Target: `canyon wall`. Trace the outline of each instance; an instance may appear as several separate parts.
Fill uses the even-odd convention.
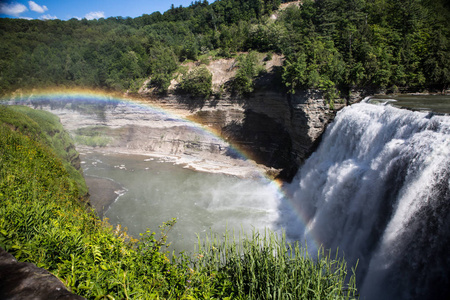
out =
[[[316,90],[304,90],[298,91],[294,94],[287,94],[282,87],[280,73],[285,58],[280,55],[274,54],[269,58],[260,57],[259,66],[265,68],[266,72],[254,80],[254,91],[245,97],[233,95],[224,90],[224,87],[231,86],[239,64],[236,59],[226,59],[212,60],[205,66],[211,72],[213,91],[216,96],[207,100],[190,98],[189,96],[181,96],[176,94],[177,79],[172,81],[168,96],[155,98],[151,96],[151,91],[143,88],[139,91],[143,97],[152,102],[187,118],[212,128],[225,139],[252,159],[273,171],[275,176],[289,180],[296,174],[298,168],[303,162],[314,150],[327,125],[334,117],[336,111],[344,106],[347,102],[351,103],[359,101],[364,96],[362,91],[352,91],[348,100],[341,99],[335,102],[333,109],[325,102],[322,91]],[[184,65],[190,70],[198,66],[192,62]]]
[[[342,108],[343,104],[336,104],[333,111],[324,100],[321,91],[311,90],[300,91],[292,95],[272,90],[255,91],[249,98],[227,96],[219,100],[197,100],[173,95],[151,101],[199,123],[215,129],[222,137],[255,161],[272,169],[276,169],[280,178],[289,180],[294,176],[298,168],[303,162],[314,150],[321,136],[327,125],[334,117],[336,109]]]

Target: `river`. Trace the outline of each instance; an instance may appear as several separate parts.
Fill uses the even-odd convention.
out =
[[[230,175],[199,172],[156,158],[139,155],[93,152],[81,152],[82,164],[88,185],[96,190],[113,196],[116,200],[105,210],[104,215],[112,225],[122,224],[132,236],[137,237],[148,228],[155,232],[165,222],[177,217],[177,223],[169,234],[170,249],[179,252],[184,250],[193,251],[197,241],[197,234],[201,236],[211,232],[222,234],[226,231],[238,233],[242,231],[250,234],[252,230],[276,229],[276,222],[279,217],[277,208],[282,198],[277,185],[263,177],[249,178],[245,179]],[[101,181],[95,180],[99,178],[108,179]]]

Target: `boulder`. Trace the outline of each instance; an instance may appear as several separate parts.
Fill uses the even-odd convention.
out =
[[[0,247],[0,299],[7,300],[17,300],[21,299],[34,300],[55,300],[59,299],[70,300],[79,300],[86,299],[68,291],[62,282],[55,276],[49,272],[31,263],[19,262],[10,254]]]

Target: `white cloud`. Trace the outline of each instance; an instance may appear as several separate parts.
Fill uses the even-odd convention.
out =
[[[90,12],[85,15],[85,17],[87,20],[91,20],[96,19],[105,18],[104,12],[103,11],[100,11],[96,12]]]
[[[0,12],[1,14],[17,16],[24,12],[28,10],[26,6],[18,3],[12,3],[8,4],[2,3],[0,1]]]
[[[43,15],[39,18],[41,19],[46,20],[58,19],[57,18],[56,16],[49,15],[51,14],[45,14],[47,15]]]
[[[46,5],[41,6],[36,3],[37,2],[32,1],[28,1],[28,2],[30,9],[31,10],[39,13],[43,13],[49,9],[45,6]]]

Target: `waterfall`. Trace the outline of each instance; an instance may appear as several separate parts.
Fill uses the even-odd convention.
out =
[[[327,249],[337,249],[345,258],[350,266],[358,263],[356,274],[362,299],[445,299],[449,296],[450,266],[450,117],[421,112],[414,112],[387,106],[359,103],[345,108],[338,113],[336,119],[328,128],[318,149],[305,163],[288,189],[290,201],[282,209],[288,212],[284,224],[289,238],[308,242],[308,247],[321,244]]]

